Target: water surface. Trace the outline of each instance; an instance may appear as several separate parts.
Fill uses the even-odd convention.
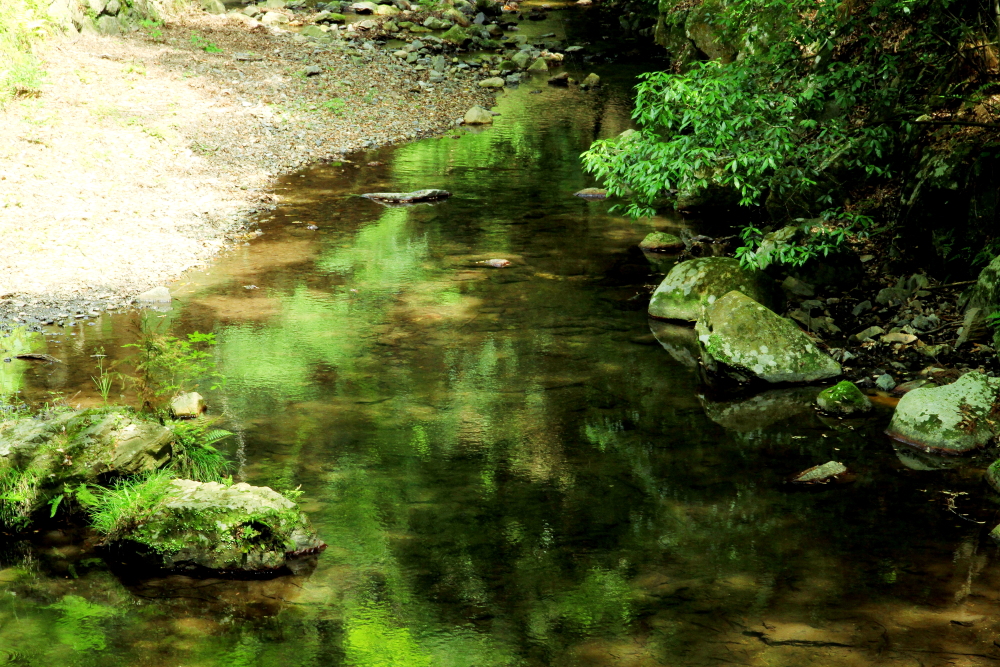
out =
[[[329,547],[311,574],[260,581],[119,578],[76,533],[57,529],[5,547],[0,578],[0,663],[28,665],[498,666],[503,665],[979,665],[999,661],[995,549],[985,538],[988,506],[975,465],[932,471],[910,453],[897,453],[880,434],[886,416],[855,423],[819,419],[810,406],[814,390],[793,389],[756,397],[709,397],[690,363],[689,331],[658,325],[652,337],[641,297],[661,277],[635,245],[649,230],[679,231],[688,221],[665,218],[632,223],[572,193],[595,184],[581,171],[578,156],[594,138],[613,136],[629,127],[629,90],[638,68],[622,63],[595,68],[607,85],[596,91],[547,87],[542,79],[501,96],[495,125],[354,156],[351,163],[318,167],[283,180],[281,206],[261,219],[262,237],[172,287],[178,297],[171,311],[98,318],[96,325],[46,331],[46,350],[67,363],[49,366],[17,361],[4,367],[3,386],[32,400],[99,405],[92,381],[96,353],[123,359],[138,330],[217,333],[216,358],[228,384],[208,394],[213,411],[237,434],[230,447],[239,480],[304,491],[303,506]],[[858,476],[851,485],[802,490],[785,484],[788,475],[829,460],[844,461]],[[441,204],[391,208],[351,196],[359,192],[445,188],[455,195]],[[484,259],[510,259],[509,268],[490,269]]]

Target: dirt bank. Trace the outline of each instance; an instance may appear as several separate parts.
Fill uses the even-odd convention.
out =
[[[40,49],[47,75],[40,96],[17,99],[0,112],[0,324],[59,322],[95,311],[128,307],[137,293],[177,278],[184,270],[204,264],[230,244],[248,241],[248,216],[278,201],[268,190],[277,175],[305,164],[366,147],[436,133],[453,124],[472,104],[490,104],[475,77],[458,77],[427,87],[427,72],[414,72],[388,51],[362,39],[339,39],[323,44],[234,17],[193,11],[126,37],[77,35],[51,39]]]

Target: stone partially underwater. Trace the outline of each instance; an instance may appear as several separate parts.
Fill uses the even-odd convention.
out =
[[[156,421],[143,418],[124,408],[80,410],[57,410],[43,416],[15,418],[0,422],[0,523],[16,527],[22,525],[64,491],[66,485],[97,484],[108,476],[134,475],[159,469],[171,461],[176,436],[173,431]]]
[[[727,293],[736,290],[756,301],[770,307],[776,305],[776,292],[772,280],[758,271],[744,269],[738,260],[726,257],[705,257],[685,261],[673,267],[652,295],[647,313],[653,318],[697,321],[706,309]]]
[[[295,503],[272,489],[243,483],[231,484],[175,479],[168,482],[150,507],[141,509],[121,528],[106,536],[106,545],[118,560],[139,564],[152,569],[175,571],[213,571],[217,573],[267,574],[293,567],[295,559],[319,553],[326,548]]]
[[[948,454],[961,454],[984,446],[997,435],[993,412],[1000,390],[1000,379],[990,378],[980,372],[969,372],[948,386],[913,389],[900,399],[886,433],[893,439],[924,451]]]
[[[451,197],[451,193],[447,191],[438,189],[426,189],[405,193],[393,193],[389,192],[371,193],[362,194],[361,197],[375,201],[387,205],[402,205],[443,200]]]
[[[701,345],[703,365],[711,375],[727,377],[739,382],[762,380],[769,383],[807,383],[836,377],[842,374],[840,365],[815,345],[808,335],[791,322],[738,291],[731,291],[710,305],[695,327]]]

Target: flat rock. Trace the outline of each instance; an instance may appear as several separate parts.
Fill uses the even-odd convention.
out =
[[[653,318],[695,321],[702,315],[704,309],[729,292],[735,289],[761,304],[772,305],[775,300],[770,287],[773,281],[759,271],[743,268],[737,259],[722,257],[703,257],[679,263],[672,268],[651,297],[648,313]]]
[[[696,327],[703,353],[702,357],[708,371],[728,376],[739,381],[758,379],[771,383],[792,382],[813,382],[841,375],[841,366],[828,355],[820,350],[804,332],[791,322],[740,292],[734,290],[724,295],[706,308]]]
[[[165,485],[152,513],[106,538],[119,553],[136,551],[149,565],[168,570],[208,569],[235,572],[273,571],[286,566],[291,558],[319,552],[325,547],[295,503],[268,487],[256,487],[245,483],[231,484],[175,479]]]
[[[939,387],[913,389],[900,399],[887,431],[888,435],[894,439],[927,452],[962,453],[982,447],[996,435],[991,422],[991,412],[997,400],[1000,380],[989,378],[980,372],[969,372],[952,384]]]
[[[160,286],[142,293],[136,297],[139,302],[155,303],[170,303],[172,300],[169,290],[164,286]]]
[[[374,193],[367,193],[360,196],[382,203],[412,203],[441,200],[450,197],[451,193],[447,191],[438,189],[425,189],[407,193],[392,193],[388,192]]]
[[[843,463],[835,461],[830,461],[825,464],[814,466],[794,476],[791,481],[794,483],[805,484],[825,484],[848,472],[847,468]]]
[[[482,88],[503,88],[505,85],[505,80],[500,77],[492,77],[479,81],[478,86]]]
[[[608,195],[608,191],[606,189],[596,188],[586,188],[574,193],[574,196],[580,197],[586,199],[606,199]]]

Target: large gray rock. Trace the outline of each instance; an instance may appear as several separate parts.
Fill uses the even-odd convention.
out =
[[[64,490],[64,485],[93,484],[106,475],[129,475],[157,470],[169,462],[173,452],[174,432],[155,421],[148,421],[125,409],[62,410],[37,419],[25,417],[0,422],[0,519],[6,522],[26,518]]]
[[[927,452],[961,453],[981,447],[995,437],[996,431],[990,421],[993,408],[997,401],[1000,388],[1000,380],[989,378],[980,372],[969,372],[952,384],[940,387],[914,389],[900,399],[887,431],[888,436]]]
[[[170,570],[204,568],[215,570],[248,572],[274,570],[284,567],[291,558],[321,551],[325,546],[295,503],[268,487],[258,487],[243,483],[228,485],[218,483],[176,479],[166,484],[152,512],[107,536],[107,542],[124,551],[136,550],[157,566]]]
[[[991,261],[980,273],[976,283],[970,291],[966,313],[971,325],[973,317],[969,317],[969,313],[973,313],[975,308],[979,309],[975,315],[989,315],[1000,310],[1000,255]],[[994,347],[1000,344],[1000,328],[994,329],[993,338]]]
[[[741,382],[757,378],[771,383],[792,382],[811,382],[841,376],[841,366],[828,355],[820,350],[805,333],[794,324],[738,291],[730,291],[708,307],[696,327],[703,353],[702,358],[708,371],[729,376]]]
[[[673,319],[695,321],[702,315],[704,309],[729,292],[736,290],[765,305],[774,305],[774,289],[770,278],[755,270],[744,269],[736,259],[724,257],[706,257],[685,261],[673,267],[652,295],[648,311],[650,316],[659,319]]]

